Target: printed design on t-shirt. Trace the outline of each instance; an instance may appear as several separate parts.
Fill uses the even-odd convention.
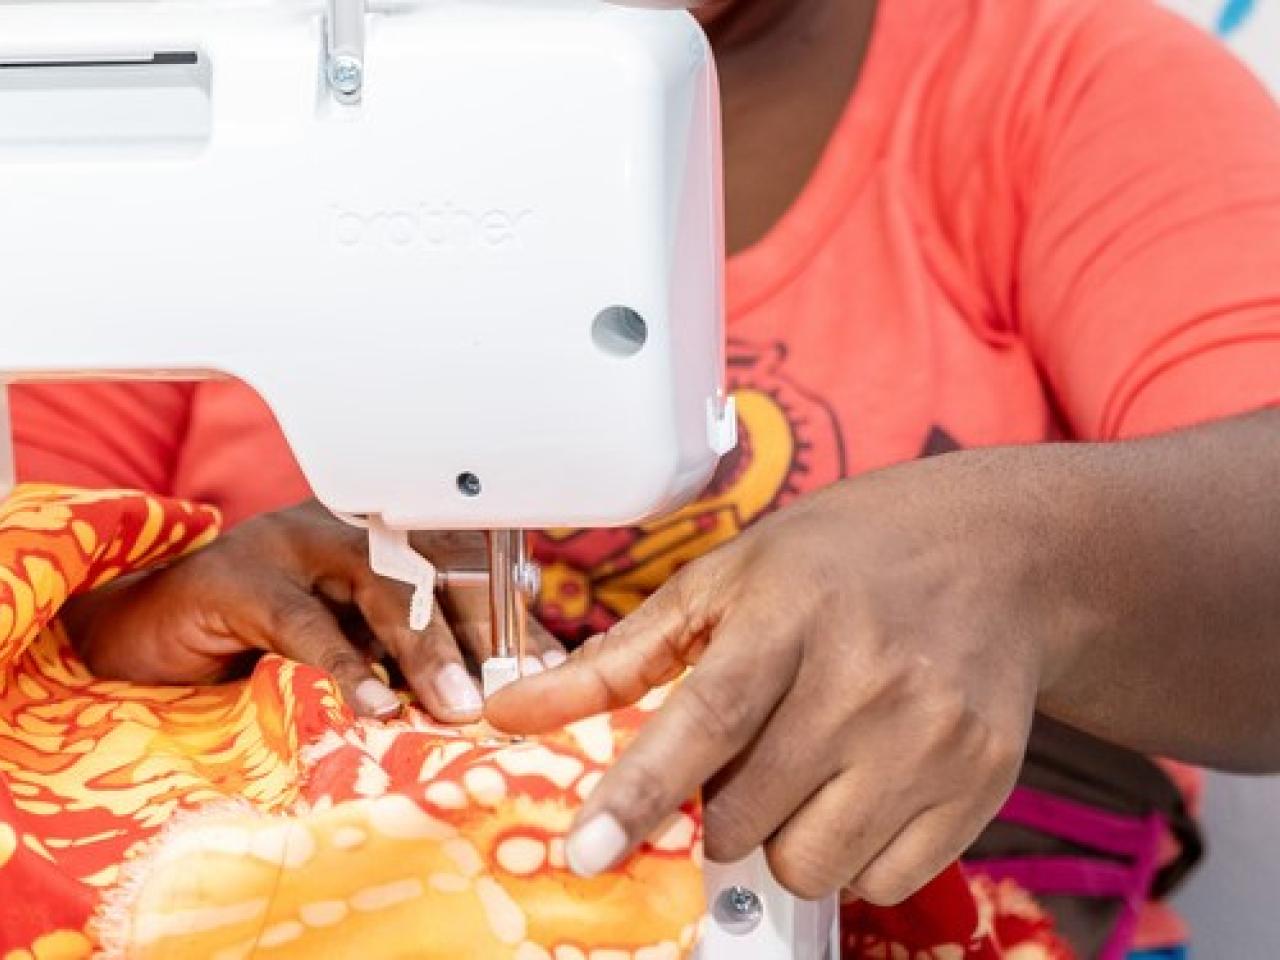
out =
[[[633,609],[683,565],[733,538],[762,515],[845,476],[848,468],[843,436],[833,406],[797,382],[788,371],[788,349],[782,342],[760,344],[730,340],[727,357],[728,385],[738,405],[740,445],[725,457],[703,496],[686,508],[638,528],[618,530],[558,531],[538,536],[535,549],[545,567],[539,614],[548,626],[563,637],[580,639],[605,629]]]
[[[961,450],[961,445],[944,429],[935,425],[930,430],[920,454],[921,459]]]

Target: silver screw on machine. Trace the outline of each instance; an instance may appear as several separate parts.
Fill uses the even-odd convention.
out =
[[[759,895],[745,887],[736,885],[724,889],[718,894],[713,905],[712,914],[716,922],[727,932],[736,936],[744,936],[754,931],[763,919],[764,905]]]
[[[325,75],[328,85],[339,103],[353,105],[360,101],[365,79],[365,0],[328,0],[325,27],[326,46]]]
[[[356,97],[362,88],[364,71],[362,62],[350,54],[340,54],[331,58],[328,65],[328,75],[329,83],[337,93],[347,97]]]

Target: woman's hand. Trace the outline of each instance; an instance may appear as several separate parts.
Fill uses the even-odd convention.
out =
[[[557,670],[516,683],[487,704],[489,719],[510,730],[533,731],[627,703],[694,667],[582,809],[565,851],[573,868],[588,875],[616,863],[684,799],[705,783],[708,855],[730,861],[764,843],[778,879],[798,895],[818,896],[845,885],[871,903],[896,903],[920,887],[975,839],[1010,790],[1023,755],[1033,709],[1130,749],[1241,771],[1280,772],[1280,485],[1280,408],[1134,442],[1037,446],[956,453],[842,483],[771,517],[726,547],[685,569],[636,613]]]
[[[393,656],[415,694],[435,718],[456,723],[480,717],[482,696],[463,663],[463,649],[480,662],[489,657],[488,591],[470,588],[450,595],[421,634],[408,629],[409,587],[374,575],[369,566],[366,534],[337,520],[317,503],[310,503],[247,521],[206,548],[165,567],[126,577],[68,602],[62,617],[78,651],[97,676],[149,683],[203,683],[224,680],[248,654],[273,651],[331,672],[354,709],[367,716],[387,716],[399,710],[399,699],[372,673],[370,662],[383,653]],[[484,568],[486,550],[481,534],[433,534],[414,539],[414,545],[439,567]],[[530,650],[553,665],[565,656],[553,638],[531,620]]]
[[[597,712],[629,704],[694,667],[586,802],[568,844],[569,864],[580,874],[593,875],[616,864],[704,784],[708,857],[733,862],[764,843],[777,880],[802,898],[817,898],[846,886],[871,903],[896,904],[924,884],[969,846],[1009,794],[1020,766],[1046,658],[1045,640],[1062,628],[1069,610],[1045,606],[1043,543],[1024,535],[1009,504],[1018,500],[996,462],[977,460],[921,463],[835,486],[769,518],[724,548],[690,565],[609,634],[595,638],[559,669],[524,680],[489,701],[486,716],[503,729],[533,733]]]

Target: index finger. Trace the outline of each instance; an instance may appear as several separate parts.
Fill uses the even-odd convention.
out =
[[[495,727],[514,733],[535,734],[557,729],[573,721],[633,704],[654,688],[669,683],[700,658],[710,626],[709,616],[688,607],[680,584],[673,581],[654,593],[642,606],[606,634],[593,637],[565,663],[552,671],[527,677],[495,694],[486,704],[486,717]]]
[[[786,647],[771,643],[747,646],[753,638],[746,617],[736,623],[722,622],[704,657],[606,774],[579,813],[565,849],[568,865],[581,876],[593,876],[615,866],[754,739],[792,682],[796,668],[782,652]]]

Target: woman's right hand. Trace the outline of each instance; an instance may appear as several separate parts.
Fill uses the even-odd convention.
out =
[[[366,534],[338,520],[315,501],[249,520],[205,548],[166,566],[128,576],[68,601],[62,618],[75,646],[91,671],[100,677],[146,683],[216,683],[234,675],[248,655],[272,651],[331,672],[351,707],[364,716],[389,716],[400,710],[400,699],[375,674],[370,664],[384,654],[393,656],[412,691],[435,718],[448,723],[478,720],[484,704],[478,687],[465,665],[464,652],[479,664],[490,656],[488,591],[470,586],[442,597],[427,629],[417,633],[408,627],[410,587],[375,575],[370,569]],[[440,568],[483,568],[486,557],[484,538],[480,533],[417,534],[413,545]],[[564,660],[564,651],[545,629],[530,619],[529,648],[540,664],[555,665]]]

